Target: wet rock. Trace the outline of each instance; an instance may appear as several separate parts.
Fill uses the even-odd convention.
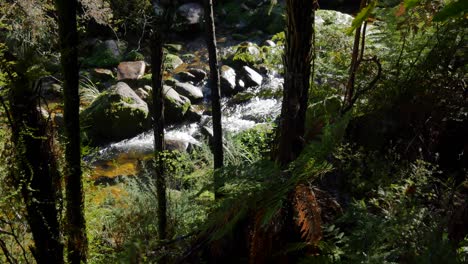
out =
[[[200,121],[202,117],[202,113],[201,111],[197,111],[192,105],[188,110],[186,114],[186,118],[188,122],[198,122]]]
[[[263,44],[263,46],[272,47],[276,47],[276,43],[271,40],[266,40]]]
[[[247,66],[243,66],[241,72],[242,78],[245,82],[245,86],[248,88],[249,87],[258,86],[262,84],[263,78],[261,75],[251,68]]]
[[[237,89],[240,90],[244,90],[245,88],[245,82],[241,79],[237,79],[236,84],[237,82]]]
[[[185,152],[187,149],[189,145],[189,142],[181,140],[173,139],[165,139],[165,142],[166,150],[173,151]]]
[[[200,88],[188,83],[175,82],[174,89],[181,95],[185,96],[191,100],[191,102],[195,103],[200,102],[203,98],[203,94]]]
[[[234,69],[226,65],[223,65],[220,70],[220,74],[221,92],[226,95],[231,95],[235,93],[236,91],[236,73]]]
[[[146,66],[144,61],[131,61],[129,62],[122,62],[118,65],[117,70],[117,80],[137,80],[144,76]]]
[[[204,138],[208,140],[209,145],[212,145],[213,137],[214,137],[214,133],[212,128],[207,126],[203,126],[200,128],[200,132],[202,136],[202,138]]]
[[[81,113],[80,117],[89,143],[96,145],[120,140],[134,136],[144,131],[148,126],[147,120],[148,114],[148,106],[128,85],[123,82],[119,82],[108,91],[102,94],[87,108]]]
[[[196,83],[197,77],[189,72],[180,72],[175,75],[175,77],[176,79],[182,82],[189,82]]]
[[[200,69],[193,68],[188,70],[188,72],[194,76],[195,76],[194,82],[197,83],[203,80],[207,77],[207,73],[204,70]]]

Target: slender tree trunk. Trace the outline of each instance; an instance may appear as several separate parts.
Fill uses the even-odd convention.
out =
[[[53,149],[53,138],[51,128],[40,112],[37,92],[32,89],[30,82],[23,74],[19,72],[13,87],[10,91],[10,104],[12,127],[12,138],[15,148],[15,158],[16,162],[14,183],[20,190],[26,206],[27,218],[35,245],[31,250],[38,264],[63,263],[63,245],[61,241],[60,226],[58,220],[59,212],[57,208],[60,191],[60,182],[59,175],[56,165],[56,159]]]
[[[162,83],[164,67],[164,53],[163,46],[166,40],[167,33],[171,26],[175,15],[175,7],[178,1],[158,1],[154,0],[152,5],[161,5],[164,11],[161,17],[155,17],[152,24],[151,47],[151,65],[153,93],[152,98],[153,112],[153,123],[154,141],[155,161],[156,189],[158,200],[158,227],[159,239],[163,240],[167,238],[167,207],[166,186],[164,162],[162,154],[165,149],[164,138],[164,128],[165,124],[164,115],[164,106],[163,83]],[[162,258],[161,263],[166,262]]]
[[[313,26],[314,20],[314,1],[308,0],[286,0],[286,39],[284,57],[283,56],[285,73],[282,109],[278,131],[278,144],[274,158],[278,164],[284,166],[298,157],[304,146],[304,139],[303,139],[309,87],[310,87],[310,80],[312,56],[312,39],[314,32]]]
[[[223,167],[223,150],[221,114],[220,93],[220,80],[218,62],[215,28],[213,6],[213,0],[205,0],[205,15],[206,37],[207,45],[209,56],[211,87],[212,113],[213,119],[213,143],[214,165],[214,176],[215,198],[219,197],[218,189],[220,186],[218,178],[219,169]]]
[[[158,25],[154,25],[151,48],[151,65],[153,94],[153,119],[154,141],[155,160],[156,164],[155,168],[156,178],[156,183],[158,202],[158,231],[160,239],[166,239],[167,213],[167,208],[166,187],[164,171],[164,163],[161,154],[164,150],[164,111],[163,88],[162,80],[164,52],[163,49],[163,34],[160,29],[157,29]]]
[[[362,61],[362,56],[359,55],[361,51],[362,55],[364,44],[360,52],[361,36],[361,32],[362,28],[360,25],[356,30],[354,38],[354,42],[353,46],[351,66],[350,67],[348,80],[345,93],[345,105],[347,106],[351,105],[354,96],[355,84],[356,73],[359,66],[361,59]],[[360,11],[366,6],[368,0],[361,0],[360,5]]]
[[[66,212],[67,226],[66,224],[68,261],[73,264],[87,263],[87,245],[86,226],[84,214],[84,199],[82,179],[81,162],[80,124],[79,115],[79,95],[78,91],[79,83],[79,69],[77,47],[78,43],[77,20],[76,22],[77,0],[56,0],[56,5],[58,13],[59,29],[61,49],[61,61],[64,78],[64,113],[66,141],[65,151],[66,165],[65,173],[66,191]]]

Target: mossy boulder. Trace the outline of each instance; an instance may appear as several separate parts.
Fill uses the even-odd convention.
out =
[[[259,46],[251,42],[243,42],[236,47],[234,53],[228,56],[226,60],[226,64],[233,65],[237,70],[244,66],[248,66],[252,67],[263,62],[264,56],[262,51]]]
[[[164,112],[165,122],[168,124],[174,124],[179,123],[186,120],[186,115],[188,111],[191,106],[191,101],[186,97],[180,94],[171,87],[167,85],[163,85],[164,108]],[[149,94],[147,102],[151,113],[153,107],[152,104],[153,89],[148,86],[144,88],[151,88],[146,90]]]
[[[164,111],[166,122],[170,124],[179,123],[183,121],[184,117],[191,105],[190,101],[187,97],[183,96],[178,93],[172,88],[164,85],[163,90],[165,109],[165,113]]]
[[[167,54],[165,57],[164,64],[165,70],[166,70],[170,71],[175,69],[184,63],[179,57],[173,54]]]
[[[148,128],[148,106],[127,84],[120,82],[113,86],[106,92],[102,94],[87,108],[81,113],[80,117],[85,134],[85,138],[91,145],[99,145],[132,137],[142,132]]]

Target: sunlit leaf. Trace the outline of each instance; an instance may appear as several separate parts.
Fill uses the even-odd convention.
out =
[[[376,5],[377,1],[372,1],[369,5],[364,8],[358,13],[354,19],[350,28],[348,29],[347,34],[350,35],[359,27],[360,27],[365,20],[370,16]]]
[[[406,9],[410,9],[413,8],[418,5],[421,0],[405,0],[404,2],[404,6]]]

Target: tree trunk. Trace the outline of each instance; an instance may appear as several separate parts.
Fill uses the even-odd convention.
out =
[[[163,46],[166,40],[167,33],[170,28],[175,15],[175,8],[177,1],[162,2],[158,1],[153,1],[153,5],[161,4],[164,10],[162,16],[153,18],[151,41],[151,61],[152,83],[153,90],[152,101],[153,124],[155,161],[156,189],[158,200],[158,229],[159,239],[163,240],[167,238],[167,206],[166,187],[164,161],[162,154],[165,149],[164,138],[164,125],[165,127],[164,111],[163,83],[162,83],[164,67],[164,53]],[[165,263],[164,258],[160,262]]]
[[[314,20],[314,1],[308,0],[286,0],[286,39],[284,57],[283,56],[285,73],[284,80],[284,85],[282,109],[278,131],[278,143],[274,158],[279,165],[284,166],[298,157],[304,146],[305,114],[307,109],[308,93],[310,85],[310,81],[312,54],[312,39],[314,32],[313,26]]]
[[[349,76],[346,88],[345,95],[345,106],[351,106],[355,91],[355,83],[356,73],[359,66],[361,60],[359,54],[362,54],[364,45],[363,44],[360,52],[361,36],[361,31],[362,27],[360,25],[355,32],[351,64],[349,72]],[[360,7],[360,11],[367,6],[367,0],[361,0]]]
[[[164,150],[164,109],[162,76],[163,72],[163,60],[164,56],[163,47],[163,34],[154,28],[151,47],[151,65],[153,94],[153,119],[154,141],[155,160],[156,164],[155,168],[158,205],[158,231],[160,239],[166,239],[167,212],[166,185],[164,175],[164,163],[161,155]]]
[[[10,92],[10,104],[12,127],[12,138],[15,148],[15,158],[16,162],[14,183],[21,192],[26,208],[28,220],[35,246],[30,249],[38,264],[59,263],[64,263],[63,256],[63,245],[61,241],[60,228],[58,219],[59,213],[57,208],[60,191],[60,179],[56,164],[56,159],[53,149],[53,139],[51,127],[44,119],[39,109],[38,94],[31,87],[30,81],[20,71]]]
[[[67,226],[66,224],[68,261],[73,264],[86,263],[87,259],[87,244],[86,227],[84,213],[84,199],[82,179],[81,162],[80,126],[79,113],[79,95],[78,91],[79,83],[79,71],[77,47],[78,43],[78,37],[76,16],[77,4],[77,0],[56,0],[56,5],[58,13],[59,29],[61,49],[61,61],[64,80],[64,114],[66,141],[65,153],[66,163],[65,173],[66,191],[66,212]]]
[[[223,150],[221,114],[220,93],[220,80],[218,62],[215,27],[214,19],[213,4],[212,0],[205,0],[205,15],[206,37],[208,51],[209,55],[211,90],[212,111],[213,121],[213,143],[214,167],[214,176],[215,198],[219,197],[218,189],[219,187],[218,177],[219,169],[223,167]]]

